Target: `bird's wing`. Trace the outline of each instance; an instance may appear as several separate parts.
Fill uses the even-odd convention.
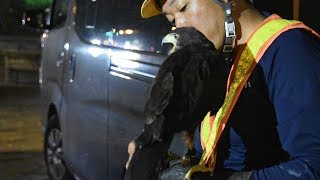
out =
[[[145,123],[150,124],[155,121],[158,116],[162,114],[164,109],[168,106],[175,90],[174,89],[175,84],[179,83],[180,79],[178,75],[181,69],[184,69],[185,64],[189,61],[188,54],[185,54],[184,51],[177,51],[169,56],[164,62],[161,66],[153,83],[149,97],[146,103],[144,112],[146,119]]]
[[[159,72],[157,77],[155,80],[151,90],[150,95],[146,103],[144,112],[146,117],[146,121],[145,122],[146,124],[150,124],[154,121],[156,120],[157,116],[161,114],[163,111],[168,105],[171,97],[173,93],[174,78],[172,73],[169,70],[169,72],[164,69],[160,69],[159,71],[161,71],[162,70],[166,72]]]

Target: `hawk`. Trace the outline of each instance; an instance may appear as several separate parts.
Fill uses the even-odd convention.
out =
[[[211,111],[214,115],[223,104],[226,92],[227,81],[229,72],[229,65],[222,55],[208,39],[201,33],[194,28],[190,27],[178,28],[164,37],[162,41],[162,45],[169,45],[168,57],[161,66],[155,78],[148,98],[144,109],[145,120],[144,131],[135,139],[136,147],[134,154],[126,172],[125,179],[157,179],[158,174],[165,168],[165,163],[164,158],[168,152],[174,134],[183,131],[192,134],[208,112]],[[188,141],[189,148],[192,148],[192,142]]]

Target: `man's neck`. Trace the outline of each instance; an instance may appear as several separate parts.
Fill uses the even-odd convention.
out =
[[[238,45],[242,45],[243,44],[248,40],[251,35],[260,25],[265,19],[265,18],[261,13],[249,6],[245,4],[240,4],[240,7],[239,5],[235,14],[236,27],[237,35],[237,40],[236,44]]]

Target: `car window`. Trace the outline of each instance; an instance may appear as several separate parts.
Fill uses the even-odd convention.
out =
[[[152,18],[146,19],[141,18],[140,11],[140,7],[144,0],[77,0],[75,21],[76,23],[76,30],[82,39],[93,44],[118,47],[122,48],[142,51],[161,52],[161,38],[170,31],[172,27],[170,23],[166,20],[164,16],[160,15]]]

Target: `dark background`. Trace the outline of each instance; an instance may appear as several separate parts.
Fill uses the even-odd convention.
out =
[[[48,6],[52,0],[1,0],[0,13],[0,35],[39,35],[39,30],[37,30],[23,26],[21,26],[21,22],[22,14],[26,11],[32,12],[32,9],[36,13],[40,13],[42,9]],[[293,17],[293,1],[299,1],[299,19],[312,28],[318,32],[320,32],[320,9],[319,11],[320,4],[319,0],[258,0],[254,0],[254,5],[259,9],[277,13],[285,18],[292,19]]]
[[[319,9],[320,5],[320,1],[318,0],[298,0],[299,4],[299,20],[305,23],[305,24],[313,29],[319,33],[320,31],[320,11]],[[289,19],[293,19],[293,5],[295,0],[254,0],[254,4],[258,9],[267,11],[272,13],[276,13],[283,17],[284,18]]]

